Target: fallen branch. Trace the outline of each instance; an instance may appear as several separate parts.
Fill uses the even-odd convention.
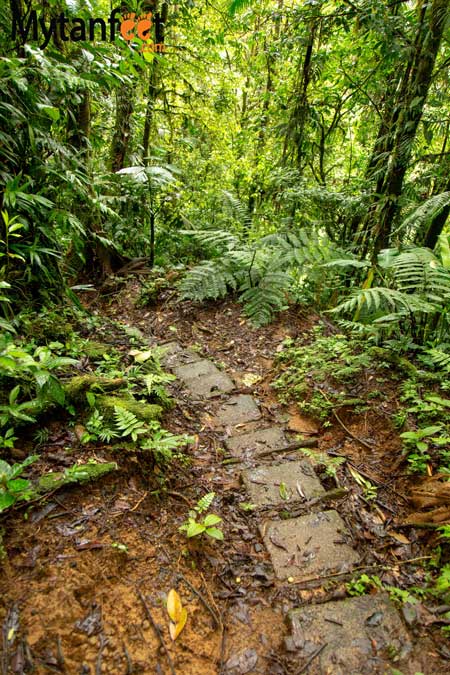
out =
[[[296,450],[300,450],[303,448],[317,447],[318,443],[318,439],[306,439],[301,441],[288,444],[279,448],[271,449],[257,454],[253,457],[257,459],[274,454],[286,452]],[[224,459],[221,463],[227,465],[236,464],[240,463],[246,459],[245,454],[241,457],[229,457]]]
[[[295,585],[306,584],[317,581],[320,581],[343,576],[350,576],[357,572],[367,572],[381,569],[385,570],[389,570],[395,567],[422,561],[423,560],[430,560],[433,556],[422,556],[401,561],[397,561],[391,565],[387,565],[386,563],[382,563],[371,565],[364,565],[355,567],[351,570],[344,572],[336,572],[321,576],[311,577],[307,579],[302,579],[297,581],[294,579],[291,583]]]
[[[313,660],[320,655],[320,654],[327,645],[329,643],[325,643],[319,647],[301,668],[301,669],[296,671],[294,675],[300,675],[306,671],[309,667]]]

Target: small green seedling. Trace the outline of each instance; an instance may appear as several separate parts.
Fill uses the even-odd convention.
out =
[[[210,492],[203,496],[197,503],[193,510],[189,511],[187,520],[180,526],[179,530],[186,533],[186,537],[190,538],[204,534],[214,539],[223,541],[224,537],[222,530],[216,526],[222,521],[222,518],[212,513],[206,515],[203,519],[199,519],[199,516],[207,511],[210,507],[215,497],[215,492]]]
[[[112,542],[111,547],[117,550],[118,552],[127,554],[128,552],[128,548],[125,544],[118,542]]]
[[[19,464],[9,465],[6,461],[0,460],[0,513],[11,506],[17,501],[29,498],[30,489],[31,485],[30,481],[19,477],[23,472],[25,468],[38,459],[38,456],[29,456],[26,460]]]

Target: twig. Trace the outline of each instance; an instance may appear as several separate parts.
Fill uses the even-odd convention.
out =
[[[288,444],[279,448],[272,449],[259,453],[251,458],[257,459],[277,453],[286,452],[296,450],[300,450],[303,448],[315,447],[319,444],[317,439],[306,439],[302,441]],[[244,455],[241,457],[237,457],[225,458],[221,463],[227,465],[232,464],[236,464],[240,463],[248,458]]]
[[[161,632],[151,613],[150,609],[140,589],[138,587],[137,593],[144,607],[147,616],[152,626],[162,648],[167,658],[170,669],[172,675],[176,675],[172,659],[166,645]]]
[[[280,448],[271,449],[258,454],[257,456],[258,458],[273,454],[292,450],[300,450],[303,448],[316,447],[318,444],[318,440],[314,438],[315,439],[305,439],[301,441],[288,444]]]
[[[441,522],[443,523],[423,522],[407,522],[405,523],[401,523],[394,525],[394,529],[411,528],[424,529],[435,530],[445,525],[450,524],[450,523]]]
[[[57,639],[57,657],[58,665],[63,672],[64,670],[65,664],[65,660],[62,647],[61,637],[58,634]]]
[[[360,571],[370,571],[380,569],[384,569],[389,570],[395,567],[431,559],[433,556],[422,556],[401,561],[397,561],[393,564],[382,563],[371,565],[363,565],[356,567],[346,572],[336,572],[321,576],[311,577],[307,579],[302,579],[298,581],[294,579],[293,584],[297,585],[305,583],[305,584],[337,577],[350,575]]]
[[[220,675],[222,675],[223,671],[223,668],[225,660],[225,656],[227,637],[227,633],[226,626],[223,625],[222,630],[221,646],[220,661],[218,673]]]
[[[316,657],[318,657],[323,650],[327,645],[329,643],[325,643],[319,647],[312,655],[304,665],[300,669],[295,672],[295,675],[300,675],[306,671],[309,667],[309,666]]]
[[[191,502],[186,496],[179,492],[171,490],[167,490],[165,494],[176,497],[183,500],[187,503],[190,508],[192,508],[192,504]]]
[[[180,571],[178,575],[195,595],[197,596],[204,606],[209,612],[213,618],[215,623],[215,627],[220,627],[221,623],[219,618],[214,610],[208,603],[204,597],[189,581]]]
[[[129,509],[129,512],[131,512],[135,511],[148,495],[148,491],[145,491],[144,495],[143,495],[131,509]]]
[[[125,641],[122,641],[123,648],[127,664],[126,675],[132,675],[133,671],[133,666],[131,658],[126,645]]]

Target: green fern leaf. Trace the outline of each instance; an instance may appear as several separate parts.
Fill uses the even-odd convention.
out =
[[[144,422],[140,420],[131,412],[122,408],[115,406],[114,411],[115,424],[122,437],[131,436],[133,442],[137,440],[138,436],[147,432],[147,428]]]

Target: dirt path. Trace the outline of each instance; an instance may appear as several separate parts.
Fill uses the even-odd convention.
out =
[[[242,321],[233,305],[224,305],[214,312],[206,309],[192,322],[190,315],[166,307],[145,316],[130,312],[128,324],[138,325],[150,344],[171,343],[166,364],[179,377],[172,390],[178,406],[167,415],[166,425],[172,432],[196,435],[189,467],[182,464],[166,477],[150,474],[137,461],[111,453],[108,447],[96,447],[97,458],[118,461],[121,470],[97,484],[60,493],[45,506],[32,512],[28,521],[7,520],[8,557],[1,582],[3,639],[2,673],[153,673],[193,675],[261,673],[269,675],[392,673],[390,663],[405,675],[446,673],[446,661],[407,613],[398,611],[383,592],[349,599],[345,585],[354,569],[375,573],[387,567],[393,584],[404,569],[420,584],[423,567],[404,563],[424,553],[419,543],[387,540],[383,521],[343,482],[336,494],[336,482],[292,447],[299,430],[321,451],[343,445],[355,462],[361,452],[339,427],[320,435],[315,425],[279,405],[270,388],[272,358],[283,339],[306,328],[308,321],[288,315],[273,327],[252,332]],[[217,494],[212,509],[223,518],[224,542],[186,538],[178,529],[200,497],[213,490]],[[165,600],[171,587],[177,590],[188,613],[186,627],[175,642],[170,640]],[[378,457],[366,461],[379,480],[388,480],[389,466]],[[77,452],[77,457],[89,451],[75,446],[73,435],[61,433],[54,441]],[[379,446],[389,451],[391,431],[380,426]]]

